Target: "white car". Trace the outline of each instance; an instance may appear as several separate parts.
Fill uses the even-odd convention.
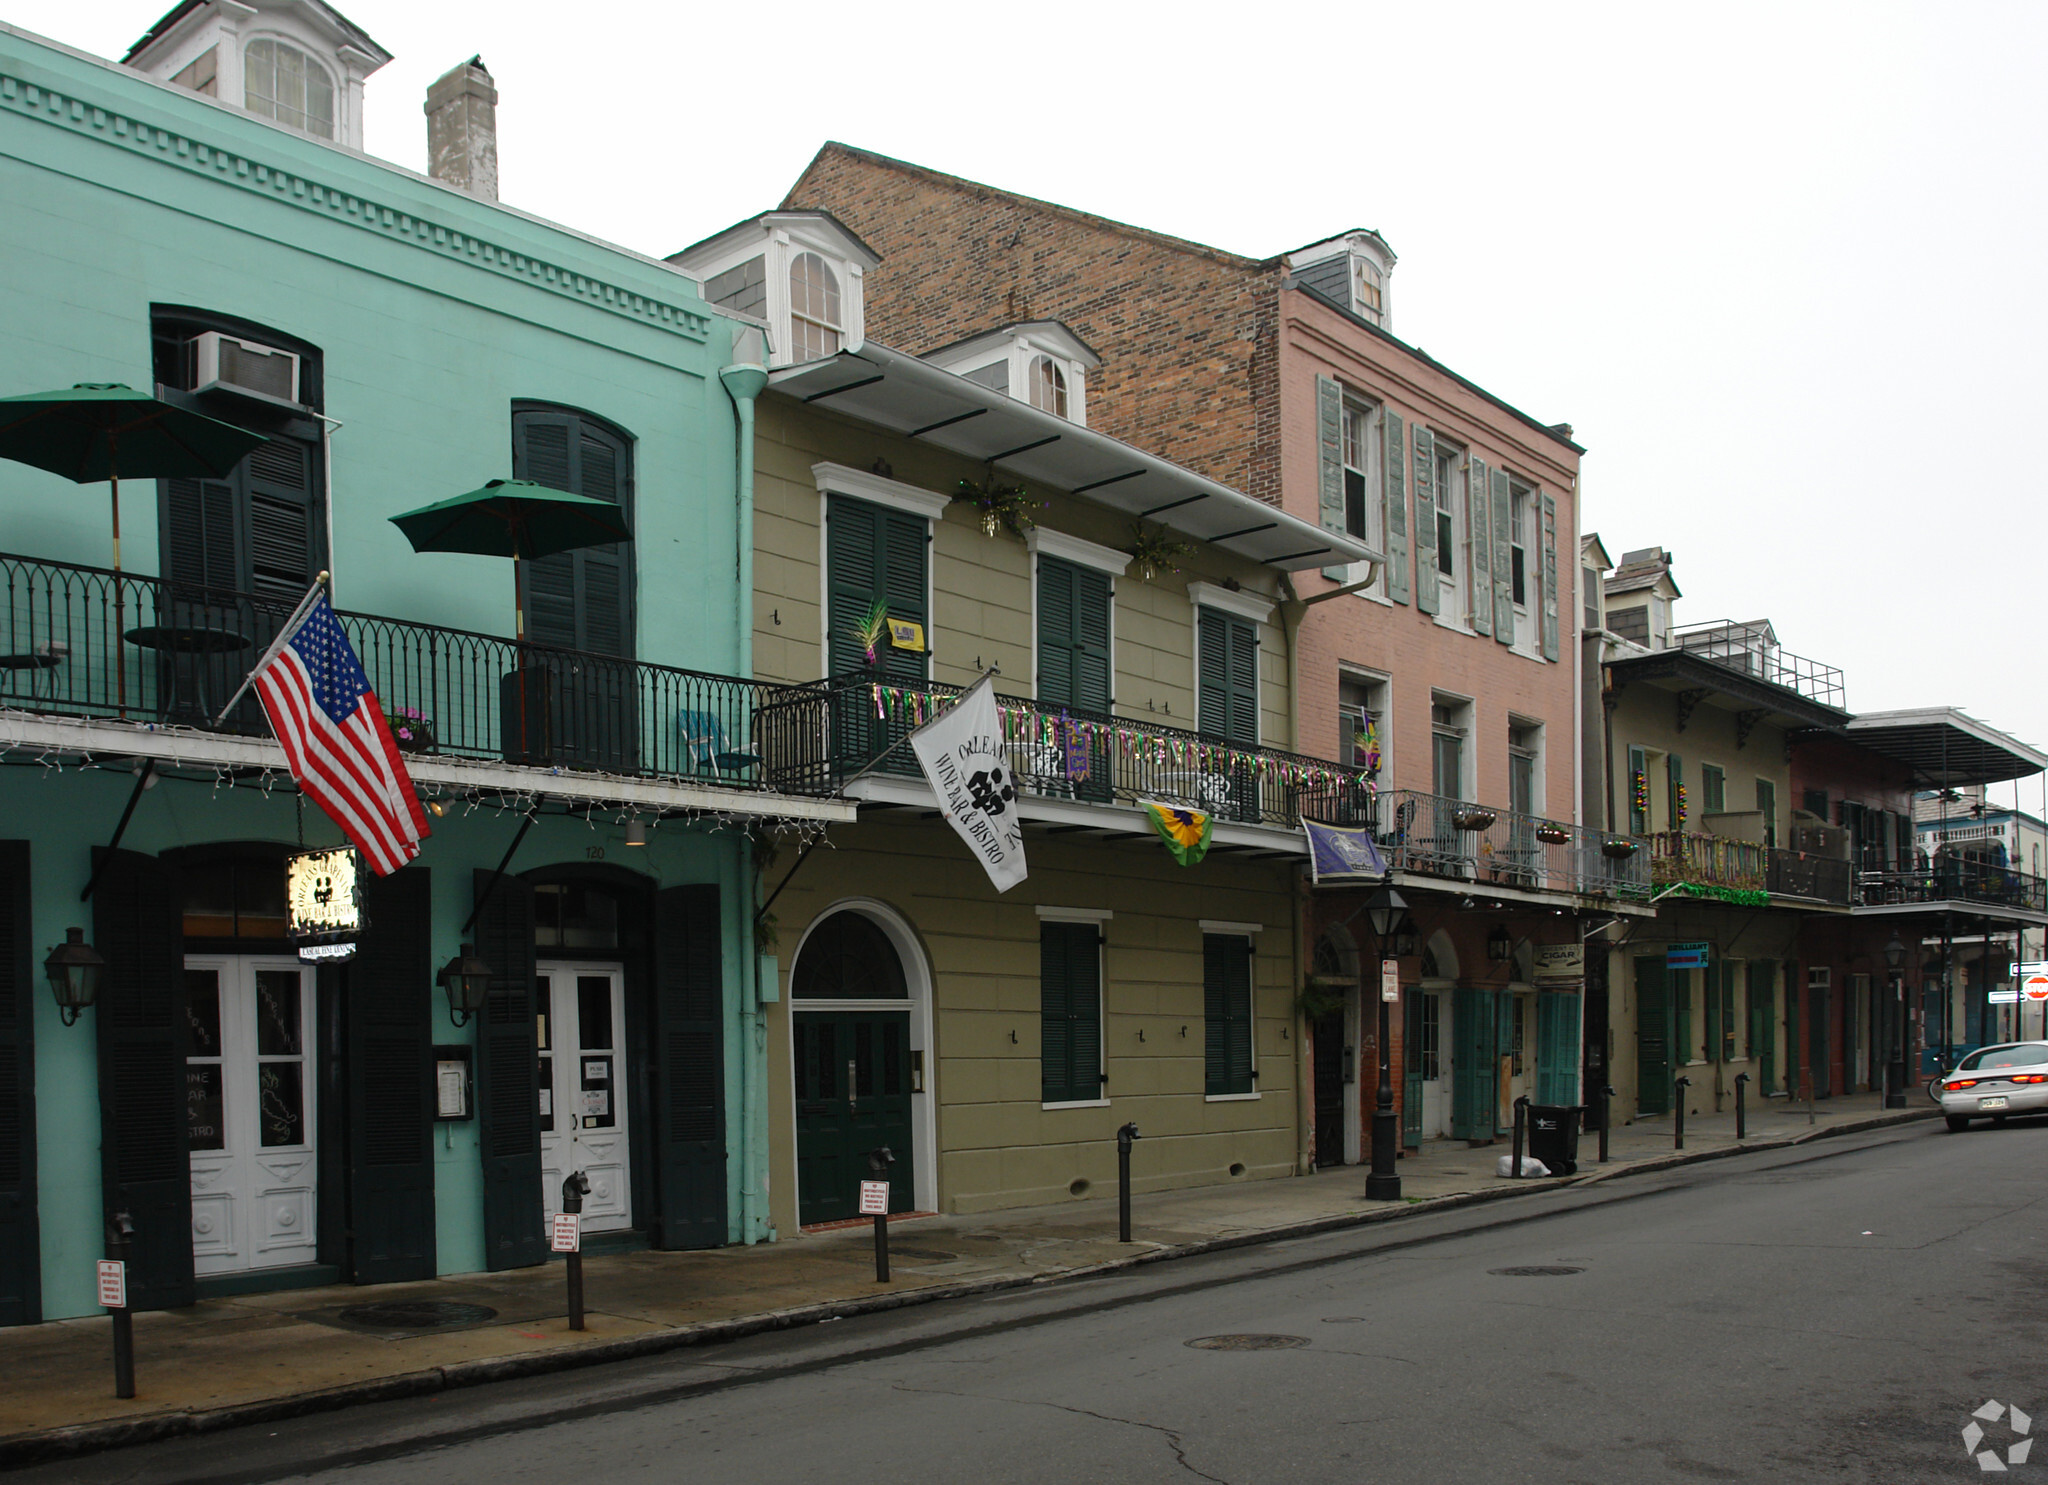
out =
[[[1973,1117],[1987,1117],[2000,1125],[2012,1114],[2048,1113],[2048,1041],[2027,1041],[1984,1047],[1965,1056],[1956,1067],[1941,1077],[1934,1088],[1950,1131],[1959,1132],[1967,1128]]]

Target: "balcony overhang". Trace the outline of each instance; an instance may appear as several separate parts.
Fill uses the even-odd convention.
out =
[[[1852,719],[1849,711],[1812,700],[1789,687],[1779,685],[1684,649],[1673,648],[1603,662],[1617,688],[1641,682],[1673,693],[1676,701],[1689,716],[1690,705],[1703,702],[1750,718],[1750,724],[1764,720],[1776,726],[1838,732]]]
[[[1954,708],[1928,708],[1857,715],[1846,724],[1847,736],[1872,751],[1906,764],[1912,771],[1914,786],[1934,788],[1999,782],[2027,777],[2048,769],[2048,755]]]
[[[784,395],[862,420],[1088,500],[1134,519],[1148,520],[1263,565],[1290,572],[1383,559],[1381,554],[1355,539],[1331,532],[1176,464],[870,340],[858,350],[772,372],[769,386]]]
[[[1912,902],[1859,905],[1851,908],[1851,915],[1860,918],[1946,918],[1959,923],[1976,922],[2027,927],[2048,927],[2048,913],[2016,905],[1991,903],[1955,898]]]
[[[701,813],[820,824],[849,823],[857,817],[853,802],[716,786],[687,781],[590,773],[450,756],[412,755],[405,761],[410,776],[431,797],[434,791],[456,798],[517,795],[663,812]],[[0,750],[18,750],[57,758],[150,759],[165,765],[213,770],[247,768],[289,772],[282,748],[273,740],[217,734],[189,728],[0,711]]]
[[[1424,872],[1395,869],[1388,874],[1388,883],[1403,892],[1432,897],[1450,897],[1468,900],[1472,911],[1481,912],[1497,907],[1520,906],[1553,911],[1576,911],[1617,917],[1651,919],[1657,916],[1657,908],[1645,898],[1593,894],[1554,890],[1520,888],[1500,882],[1440,876]],[[1345,884],[1356,891],[1359,883]]]

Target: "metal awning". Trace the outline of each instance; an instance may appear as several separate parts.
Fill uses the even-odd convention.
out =
[[[777,392],[910,436],[1128,515],[1152,521],[1262,564],[1289,571],[1383,559],[1380,553],[1354,538],[1330,532],[1183,467],[870,340],[861,349],[772,372],[769,385]]]
[[[1910,766],[1916,786],[1936,788],[2007,781],[2048,770],[2048,754],[2022,743],[1952,707],[1860,714],[1847,723],[1847,736],[1866,748]]]

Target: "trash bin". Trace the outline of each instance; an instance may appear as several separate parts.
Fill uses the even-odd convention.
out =
[[[1576,1173],[1576,1157],[1582,1110],[1581,1106],[1548,1106],[1531,1104],[1526,1111],[1529,1155],[1542,1162],[1553,1175],[1570,1175]]]

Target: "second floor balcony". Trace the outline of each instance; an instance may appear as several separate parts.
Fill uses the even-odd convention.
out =
[[[1375,802],[1372,819],[1383,856],[1392,870],[1525,891],[1640,899],[1650,896],[1652,877],[1647,842],[1435,794],[1404,790],[1383,792]]]
[[[1868,870],[1855,873],[1855,902],[1868,910],[1954,903],[2006,910],[2023,914],[2048,915],[2048,880],[1989,861],[1961,858],[1938,859],[1910,870]]]
[[[1682,883],[1744,891],[1766,891],[1766,848],[1761,845],[1702,832],[1662,831],[1649,836],[1652,880],[1658,888]]]

